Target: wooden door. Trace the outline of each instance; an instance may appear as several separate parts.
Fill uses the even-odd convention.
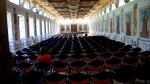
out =
[[[77,30],[77,24],[71,24],[71,30],[72,32],[76,32]]]

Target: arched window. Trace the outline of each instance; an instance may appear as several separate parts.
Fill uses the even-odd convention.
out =
[[[33,18],[31,17],[29,17],[29,28],[30,32],[29,30],[30,34],[30,38],[31,37],[33,36],[34,38],[34,25]]]
[[[106,12],[107,14],[110,10],[109,11],[109,6],[110,5],[106,6]]]
[[[119,7],[125,5],[125,1],[123,0],[119,0]]]
[[[35,3],[31,2],[31,6],[32,6],[31,10],[34,12],[37,12],[37,5]]]
[[[27,2],[24,2],[24,8],[29,9],[29,2],[25,1]]]
[[[9,42],[12,41],[13,41],[13,37],[12,26],[12,17],[10,12],[7,12],[7,20],[8,32],[8,36]]]
[[[19,5],[20,1],[19,3],[20,0],[9,0],[9,1],[18,5]]]
[[[112,3],[112,10],[116,9],[116,7],[114,3]]]
[[[37,32],[37,36],[40,35],[40,23],[39,19],[36,19],[36,24]]]
[[[38,13],[42,15],[43,13],[43,11],[38,11],[40,12]]]
[[[46,17],[47,14],[45,12],[42,14]]]
[[[23,15],[18,15],[19,20],[19,24],[20,34],[20,39],[24,39],[25,37],[25,20]]]
[[[32,12],[37,12],[37,9],[35,8],[31,9],[34,11]]]

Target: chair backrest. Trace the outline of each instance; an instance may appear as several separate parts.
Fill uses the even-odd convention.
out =
[[[112,75],[112,73],[104,71],[100,72],[97,74],[92,75],[91,78],[94,83],[95,84],[107,84],[111,83]]]
[[[64,84],[66,80],[66,75],[64,75],[56,73],[52,73],[52,74],[45,76],[46,82],[46,84]]]
[[[84,74],[80,73],[76,73],[74,74],[73,74],[68,77],[69,79],[69,83],[72,84],[86,84],[90,81],[88,81],[89,77],[89,75]]]

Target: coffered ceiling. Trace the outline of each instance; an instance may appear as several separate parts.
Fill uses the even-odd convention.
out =
[[[33,2],[38,4],[42,7],[50,12],[54,15],[60,18],[68,19],[72,19],[83,18],[91,15],[97,11],[101,8],[107,5],[107,3],[108,5],[110,1],[113,1],[111,0],[33,0]]]

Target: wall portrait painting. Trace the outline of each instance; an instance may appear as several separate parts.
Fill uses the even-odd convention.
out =
[[[120,16],[116,16],[116,33],[119,34],[120,34]]]
[[[124,33],[124,9],[121,9],[120,18],[121,22],[120,20],[121,23],[120,24],[121,32]]]
[[[101,24],[101,30],[103,33],[104,29],[104,24],[102,19]]]
[[[66,25],[66,31],[70,31],[69,25]]]
[[[62,25],[61,26],[60,25],[61,31],[65,31],[64,25]]]
[[[134,4],[133,9],[133,36],[136,36],[137,34],[137,4]]]
[[[13,8],[13,13],[14,11],[13,15],[14,19],[14,23],[15,35],[15,40],[19,40],[20,37],[19,32],[19,25],[17,13],[17,9],[15,8]]]
[[[82,31],[82,25],[79,25],[79,31]]]
[[[84,24],[84,31],[87,31],[87,24]]]
[[[116,20],[115,16],[115,12],[113,13],[112,26],[112,33],[115,33],[115,21],[116,23],[115,18]]]
[[[110,33],[112,33],[112,18],[110,18]]]
[[[37,36],[37,29],[36,22],[37,24],[36,20],[36,16],[34,14],[34,29],[35,27],[34,32],[35,34],[33,35]]]
[[[150,6],[148,6],[148,7],[140,9],[140,37],[147,38],[149,38],[150,24]]]
[[[131,11],[125,14],[125,21],[126,25],[125,23],[126,30],[126,34],[127,36],[131,36],[131,28],[132,16],[132,11]]]
[[[29,32],[30,34],[29,29],[29,19],[28,12],[26,12],[26,21],[27,29],[26,27],[27,31],[27,38],[31,37],[30,36]]]
[[[109,20],[107,15],[107,19],[105,21],[105,32],[109,32],[109,24],[108,26]]]

